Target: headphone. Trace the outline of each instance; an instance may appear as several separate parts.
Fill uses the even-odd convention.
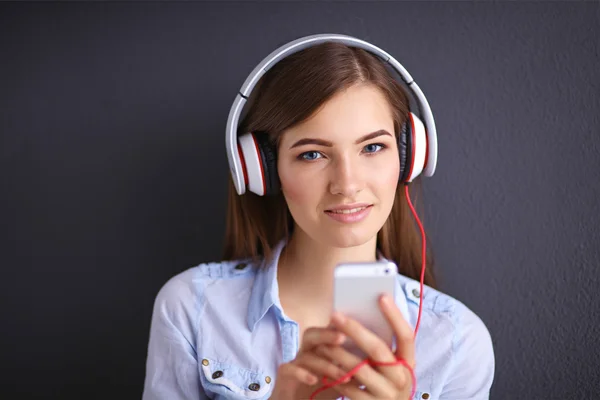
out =
[[[245,104],[257,82],[271,67],[284,58],[301,50],[326,42],[339,42],[351,47],[361,48],[377,56],[399,73],[401,81],[413,96],[422,117],[422,121],[410,110],[407,121],[401,127],[398,137],[398,146],[400,157],[400,182],[407,184],[411,182],[422,173],[428,178],[434,174],[437,162],[437,141],[436,128],[431,109],[422,91],[405,68],[393,57],[378,47],[365,41],[350,36],[337,34],[317,34],[300,38],[283,45],[272,52],[258,64],[246,79],[235,99],[229,113],[226,128],[226,145],[229,167],[237,194],[242,195],[248,190],[260,196],[276,194],[280,188],[277,166],[277,152],[265,133],[251,132],[238,136],[238,123]]]

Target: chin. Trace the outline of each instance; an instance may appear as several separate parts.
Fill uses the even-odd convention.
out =
[[[375,231],[372,232],[361,229],[338,229],[334,231],[321,231],[319,235],[322,243],[326,243],[331,246],[337,248],[349,248],[363,245],[373,239],[377,232]]]

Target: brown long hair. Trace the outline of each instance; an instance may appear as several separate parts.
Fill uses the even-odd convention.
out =
[[[310,118],[335,94],[357,84],[370,84],[378,88],[386,97],[391,107],[396,138],[402,125],[408,118],[409,103],[405,90],[379,58],[364,50],[347,46],[340,43],[326,42],[290,55],[273,66],[260,80],[255,87],[245,109],[238,132],[266,132],[276,147],[282,132]],[[282,194],[261,197],[250,192],[238,197],[230,176],[224,254],[224,260],[271,258],[273,246],[289,236],[293,227],[293,221]],[[377,247],[384,257],[395,262],[403,275],[420,280],[421,262],[421,237],[407,202],[404,186],[399,183],[391,213],[377,237]],[[435,286],[432,251],[426,255],[427,264],[425,282],[428,286]],[[420,176],[410,184],[411,191],[417,190],[417,195],[422,193]],[[419,205],[416,195],[413,204],[419,214]]]

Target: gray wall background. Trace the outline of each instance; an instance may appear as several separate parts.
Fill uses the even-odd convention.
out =
[[[2,310],[0,398],[140,398],[152,304],[159,287],[171,276],[198,263],[219,259],[223,232],[227,168],[223,137],[227,114],[235,94],[252,68],[275,47],[303,35],[326,32],[346,33],[373,42],[397,57],[410,71],[430,101],[438,126],[440,154],[437,175],[424,182],[425,220],[437,258],[441,289],[466,303],[483,319],[492,334],[498,364],[492,399],[578,399],[600,394],[599,311],[600,131],[600,3],[542,2],[515,3],[428,2],[42,3],[4,3],[0,5],[0,213],[2,270],[0,306]]]

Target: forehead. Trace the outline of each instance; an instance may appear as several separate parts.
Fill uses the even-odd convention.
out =
[[[393,119],[389,103],[379,89],[373,86],[361,85],[355,85],[337,94],[330,99],[309,119],[285,132],[281,140],[292,140],[301,137],[317,137],[331,140],[354,139],[379,129],[385,129],[393,133]]]

